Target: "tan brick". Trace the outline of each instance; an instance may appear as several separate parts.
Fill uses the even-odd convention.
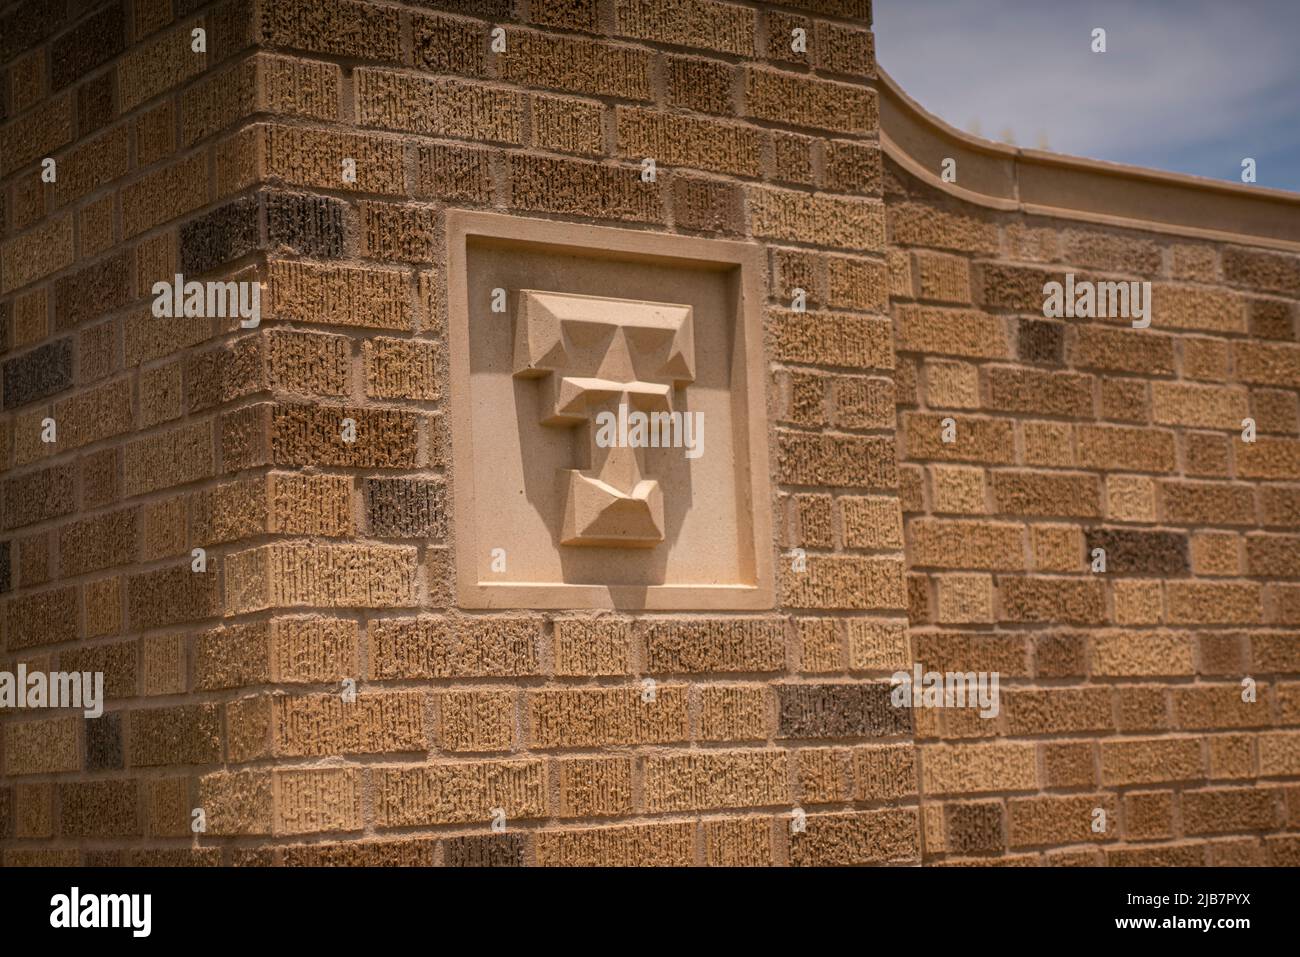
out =
[[[907,413],[902,416],[907,453],[912,458],[986,462],[998,464],[1009,464],[1014,461],[1014,429],[1011,420],[955,415]],[[944,421],[947,417],[952,419],[955,432],[953,442],[944,441],[945,427]]]
[[[1176,460],[1173,434],[1164,430],[1118,427],[1081,425],[1076,428],[1080,464],[1087,468],[1166,473],[1176,471]]]
[[[699,723],[697,734],[700,739],[714,741],[734,741],[763,739],[768,736],[768,693],[764,686],[717,685],[700,688]]]
[[[1127,522],[1156,522],[1155,486],[1151,478],[1136,476],[1112,475],[1106,477],[1106,515],[1108,519]]]
[[[874,131],[878,125],[878,111],[875,92],[869,89],[756,66],[746,66],[744,75],[746,115],[779,123],[853,134],[866,134]]]
[[[644,759],[645,797],[647,809],[652,812],[713,809],[731,807],[763,806],[789,803],[789,771],[786,752],[779,750],[756,750],[722,751],[712,750],[649,756]]]
[[[756,11],[739,5],[708,0],[684,0],[670,8],[645,0],[617,0],[615,11],[617,29],[620,34],[641,39],[682,46],[700,47],[741,56],[753,54]]]
[[[539,656],[540,624],[536,619],[519,617],[470,618],[453,623],[440,618],[414,618],[374,619],[369,625],[371,678],[390,678],[495,677],[537,675],[540,671]]]
[[[900,808],[874,811],[859,811],[809,815],[804,832],[791,836],[790,863],[796,866],[843,866],[856,864],[915,861],[919,859],[919,840],[918,817],[915,809]]]
[[[579,99],[534,95],[530,98],[531,110],[531,128],[533,145],[545,150],[592,156],[601,155],[604,151],[604,108],[602,104]],[[665,154],[651,150],[640,155],[654,157],[658,162],[669,163]]]
[[[208,54],[192,52],[190,26],[184,26],[163,34],[157,38],[135,46],[117,62],[118,110],[125,115],[137,106],[168,90],[178,87],[190,78],[203,72],[207,66]]]
[[[544,763],[536,760],[443,762],[414,767],[378,767],[371,772],[375,787],[375,824],[380,827],[399,827],[429,824],[488,822],[492,820],[495,808],[503,809],[507,820],[545,816],[547,800]]]
[[[1173,338],[1146,330],[1124,330],[1092,325],[1075,327],[1073,344],[1069,352],[1070,363],[1076,367],[1129,372],[1151,375],[1171,375],[1175,370]]]
[[[515,716],[514,691],[478,690],[472,691],[447,691],[437,696],[439,715],[437,739],[439,746],[449,751],[504,751],[510,749],[514,739]]]
[[[512,206],[520,209],[591,216],[597,218],[643,222],[663,222],[664,216],[660,182],[643,182],[639,166],[602,164],[517,153],[510,153],[507,162]]]
[[[559,675],[615,675],[628,673],[631,636],[630,622],[620,620],[609,620],[557,619],[554,623],[555,647],[555,672]]]
[[[69,523],[59,530],[59,563],[61,576],[70,577],[118,565],[129,563],[137,558],[138,511],[133,507],[103,514]]]
[[[1034,790],[1038,787],[1034,748],[1032,744],[995,743],[997,744],[925,745],[920,748],[923,786],[927,792],[959,794],[1009,790]]]
[[[1102,778],[1104,785],[1111,786],[1199,779],[1204,772],[1199,738],[1153,738],[1146,739],[1104,740],[1100,743]]]
[[[1028,466],[1072,468],[1077,465],[1072,427],[1066,422],[1021,422],[1020,427],[1023,438],[1023,463]]]
[[[1264,776],[1291,776],[1296,774],[1300,768],[1300,732],[1292,731],[1268,731],[1260,734],[1258,738],[1260,774]]]
[[[975,409],[981,406],[978,368],[972,364],[960,362],[931,361],[925,363],[925,385],[927,405],[932,409]]]
[[[1267,686],[1262,684],[1258,689],[1259,701],[1243,702],[1241,685],[1234,683],[1226,685],[1202,685],[1191,687],[1174,687],[1171,692],[1175,716],[1179,728],[1187,730],[1196,729],[1225,730],[1231,728],[1266,727],[1272,723],[1266,702]]]
[[[650,672],[773,671],[784,667],[784,622],[779,619],[734,619],[696,622],[662,620],[648,622],[645,632],[647,667]]]
[[[339,0],[285,0],[277,5],[260,10],[259,37],[272,45],[360,59],[397,61],[401,54],[401,18],[398,10],[391,8],[368,9],[364,3]]]
[[[1005,358],[1009,356],[1005,325],[1001,318],[972,310],[942,309],[933,307],[906,305],[897,309],[897,347],[899,351],[981,358]]]
[[[939,600],[938,619],[940,623],[988,623],[994,621],[993,598],[993,582],[991,576],[971,574],[961,575],[936,575]]]
[[[1191,675],[1193,671],[1192,646],[1190,636],[1184,633],[1160,633],[1129,631],[1115,631],[1098,634],[1092,641],[1092,672],[1097,675],[1127,677],[1165,675]]]
[[[1263,830],[1270,830],[1278,825],[1278,817],[1275,794],[1271,790],[1248,788],[1215,788],[1183,791],[1181,803],[1184,829],[1188,835]]]
[[[1253,623],[1260,621],[1262,616],[1262,601],[1258,584],[1249,583],[1171,582],[1166,585],[1169,621],[1176,624]]]
[[[418,197],[485,203],[491,200],[494,188],[489,162],[490,151],[446,144],[431,144],[417,147],[414,195]],[[539,136],[535,129],[533,137]]]
[[[273,785],[275,808],[274,830],[276,834],[303,834],[333,831],[359,831],[362,826],[360,769],[351,768],[279,770],[274,772]]]
[[[695,822],[688,821],[638,824],[608,827],[587,827],[572,829],[550,829],[539,832],[536,841],[537,864],[544,867],[571,866],[589,867],[594,866],[686,866],[694,863]]]
[[[125,468],[124,492],[128,497],[188,483],[212,475],[214,467],[213,438],[211,421],[185,425],[130,442],[126,445],[124,454]]]
[[[791,572],[783,567],[781,580],[783,600],[789,607],[808,608],[900,609],[905,606],[901,562],[890,559],[858,558],[843,556],[809,556],[806,572]]]
[[[36,160],[52,154],[60,147],[72,141],[72,126],[75,109],[71,95],[64,95],[45,103],[43,107],[11,122],[7,127],[3,146],[0,150],[0,174],[7,178],[17,170]]]
[[[882,206],[869,200],[844,198],[804,193],[790,190],[755,186],[750,193],[750,211],[754,236],[857,250],[879,251],[884,247],[884,218]]]
[[[452,79],[445,79],[360,67],[355,72],[358,124],[364,127],[377,127],[413,133],[482,140],[519,145],[523,143],[523,121],[527,101],[524,95],[513,90],[497,89]],[[506,60],[507,65],[517,56],[527,56],[517,48]]]
[[[93,192],[99,187],[125,175],[129,165],[129,133],[127,125],[121,125],[78,145],[58,162],[56,179],[52,189],[53,207],[58,208]],[[141,166],[154,160],[147,157],[141,160]]]
[[[1185,337],[1182,342],[1183,356],[1183,373],[1185,378],[1223,382],[1228,378],[1229,360],[1229,343],[1224,340],[1195,337]]]
[[[647,50],[578,37],[510,30],[507,35],[507,44],[512,53],[499,64],[502,79],[510,82],[543,87],[594,96],[609,96],[646,101],[651,98],[651,54]]]
[[[1242,429],[1242,419],[1249,414],[1248,395],[1244,390],[1207,386],[1184,385],[1180,383],[1152,382],[1153,413],[1156,423],[1203,428],[1215,428],[1238,430]]]
[[[440,360],[440,349],[437,343],[418,340],[404,340],[378,338],[365,341],[363,355],[367,396],[378,398],[437,400],[440,396],[437,367]]]
[[[1047,621],[1098,624],[1104,620],[1106,608],[1102,582],[1059,578],[1020,578],[1004,577],[999,579],[1001,602],[1001,620],[1015,622]]]
[[[854,799],[863,801],[890,800],[907,797],[917,793],[917,777],[914,746],[910,744],[866,746],[853,749],[853,765]]]
[[[211,567],[205,572],[194,572],[188,560],[171,566],[129,575],[126,580],[127,606],[131,625],[136,628],[150,628],[197,621],[217,615],[220,607],[216,570]]]
[[[803,313],[781,310],[772,310],[770,324],[774,357],[786,362],[817,363],[890,369],[894,362],[890,326],[887,321],[842,313]]]
[[[1242,573],[1240,557],[1240,537],[1234,533],[1222,532],[1211,532],[1192,535],[1190,544],[1192,572],[1199,576],[1236,576]]]
[[[1300,440],[1259,437],[1252,443],[1243,443],[1238,440],[1233,441],[1239,477],[1250,479],[1272,479],[1286,481],[1300,474]]]
[[[1092,795],[1075,796],[1045,796],[1009,800],[1007,804],[1008,826],[1008,842],[1011,848],[1105,840],[1108,833],[1093,831],[1094,809],[1101,806],[1105,811],[1109,822],[1117,817],[1118,805],[1114,796]]]
[[[881,671],[892,671],[904,666],[908,655],[907,630],[903,623],[871,619],[850,619],[848,626],[849,656],[849,668],[856,670]]]
[[[423,716],[424,696],[417,692],[375,692],[361,692],[349,703],[336,693],[313,695],[276,695],[271,698],[272,755],[292,757],[418,751],[426,749]]]
[[[931,479],[933,512],[978,515],[986,513],[986,500],[984,471],[979,467],[932,465],[928,469]]]
[[[276,319],[320,322],[357,327],[408,330],[414,328],[409,275],[403,270],[331,265],[271,260],[267,288],[271,295],[270,312]]]
[[[230,555],[226,561],[226,599],[228,610],[244,612],[270,607],[314,606],[334,607],[398,607],[415,605],[416,549],[405,546],[351,545],[337,544],[313,546],[287,543],[260,546]]]
[[[1115,621],[1116,625],[1159,624],[1163,618],[1163,606],[1161,589],[1159,581],[1140,581],[1139,580],[1116,580],[1112,585]]]
[[[528,692],[528,716],[531,738],[536,747],[595,747],[620,744],[663,743],[686,740],[689,736],[686,687],[661,684],[656,688],[654,701],[645,701],[641,688],[573,688],[537,690]]]
[[[939,209],[917,202],[891,203],[889,210],[890,230],[896,244],[907,246],[920,246],[964,252],[996,253],[999,248],[998,230],[994,224],[976,216]]]
[[[631,813],[633,806],[632,759],[625,757],[602,756],[563,758],[557,760],[559,783],[559,801],[558,816],[563,818],[612,816]]]
[[[1247,324],[1244,300],[1236,293],[1202,287],[1154,283],[1151,292],[1152,296],[1150,306],[1153,325],[1163,328],[1181,328],[1225,332],[1247,332]]]
[[[911,542],[910,565],[914,567],[932,566],[950,568],[1021,570],[1025,568],[1023,526],[1011,523],[963,521],[921,518],[910,521],[908,527]]]
[[[0,295],[4,295],[70,265],[73,260],[73,231],[71,214],[49,220],[0,246]]]
[[[705,863],[709,866],[746,867],[769,866],[774,863],[771,819],[765,816],[743,818],[713,819],[703,822]]]
[[[4,729],[4,771],[6,775],[46,774],[81,770],[81,760],[79,746],[79,725],[83,719],[79,716],[19,721],[8,720]]]
[[[632,106],[619,106],[616,111],[617,146],[620,155],[639,161],[643,158],[653,158],[658,165],[690,168],[757,177],[760,172],[760,142],[757,130],[749,126],[680,114],[668,114]]]
[[[126,740],[127,762],[132,767],[215,763],[221,760],[220,708],[216,705],[200,704],[131,711],[128,719]]]

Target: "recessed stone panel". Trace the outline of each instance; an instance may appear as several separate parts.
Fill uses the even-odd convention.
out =
[[[448,213],[455,525],[460,605],[464,607],[575,607],[749,609],[772,607],[771,510],[759,309],[760,251],[751,244],[652,235],[632,231],[455,211]]]

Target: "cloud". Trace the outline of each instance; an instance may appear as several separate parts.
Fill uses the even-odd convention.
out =
[[[925,108],[963,130],[978,120],[981,135],[995,139],[1009,127],[1020,145],[1035,146],[1041,132],[1058,152],[1235,179],[1243,156],[1254,156],[1260,163],[1260,184],[1300,189],[1300,59],[1294,49],[1300,30],[1300,5],[1293,0],[1255,0],[1227,3],[1193,0],[1133,3],[1110,0],[1071,3],[1028,0],[877,0],[874,25],[881,65]],[[1096,26],[1107,30],[1107,53],[1090,52],[1091,32]]]

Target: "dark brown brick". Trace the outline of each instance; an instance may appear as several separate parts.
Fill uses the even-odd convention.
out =
[[[779,706],[779,738],[876,737],[911,731],[911,710],[892,706],[890,684],[876,682],[872,683],[776,684]]]
[[[52,71],[52,90],[58,91],[123,52],[126,44],[125,16],[122,3],[115,3],[88,18],[53,42],[50,48]]]
[[[1178,533],[1109,529],[1090,529],[1086,537],[1086,553],[1090,558],[1093,548],[1105,548],[1107,573],[1132,574],[1173,575],[1186,574],[1189,570],[1187,535]]]
[[[182,226],[180,230],[180,256],[182,272],[189,278],[241,257],[257,248],[259,239],[258,216],[258,200],[253,197],[242,197],[225,204]]]
[[[1254,337],[1290,341],[1295,340],[1294,309],[1292,304],[1284,300],[1276,299],[1250,299],[1248,313],[1250,334]]]
[[[65,24],[68,0],[29,0],[11,9],[9,13],[0,19],[0,62],[7,62],[54,34]]]
[[[72,385],[72,364],[73,344],[71,338],[64,338],[41,346],[15,358],[6,361],[3,365],[3,405],[6,411],[55,394]]]
[[[1003,808],[999,802],[981,802],[975,803],[948,804],[944,807],[946,823],[946,845],[949,853],[964,854],[1001,850],[1004,846],[1003,831]]]
[[[397,478],[368,478],[365,485],[366,511],[372,536],[379,537],[443,539],[446,535],[446,506],[444,488],[441,482],[419,479]]]
[[[449,838],[443,843],[444,857],[444,866],[453,867],[521,867],[523,863],[524,837],[517,833],[472,835]]]
[[[114,71],[108,70],[82,84],[76,91],[77,128],[82,138],[102,128],[112,121],[116,115]]]
[[[108,712],[95,719],[87,719],[86,724],[86,771],[122,769],[123,765],[123,750],[120,712]]]
[[[1018,356],[1022,361],[1060,365],[1064,360],[1064,324],[1050,321],[1023,319],[1019,321]]]
[[[268,246],[274,250],[287,249],[304,256],[322,258],[338,257],[343,253],[346,204],[339,200],[314,195],[273,191],[268,191],[262,195],[266,216]]]
[[[84,322],[97,318],[126,304],[130,300],[132,267],[130,252],[123,253],[106,258],[59,280],[54,285],[54,323],[56,331],[70,329]]]
[[[74,473],[73,465],[67,464],[53,467],[5,480],[3,489],[4,528],[15,528],[36,523],[54,517],[70,513],[73,509]]]

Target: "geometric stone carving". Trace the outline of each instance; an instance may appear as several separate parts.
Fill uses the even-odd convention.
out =
[[[645,438],[657,444],[664,432],[682,431],[682,411],[673,409],[675,392],[694,380],[694,349],[691,306],[525,290],[519,290],[515,332],[515,378],[537,378],[546,392],[542,425],[560,428],[587,427],[589,468],[565,470],[566,494],[561,545],[652,547],[664,539],[663,493],[658,481],[646,474],[644,444],[618,442],[620,430],[614,429],[614,442],[600,440],[610,431],[595,427],[598,421],[618,423],[639,412],[649,425]]]
[[[430,455],[439,455],[444,423],[450,440],[449,478],[457,603],[466,608],[761,610],[773,607],[774,556],[762,327],[763,252],[756,244],[462,210],[447,210],[447,328],[450,377],[445,418],[427,431]]]

